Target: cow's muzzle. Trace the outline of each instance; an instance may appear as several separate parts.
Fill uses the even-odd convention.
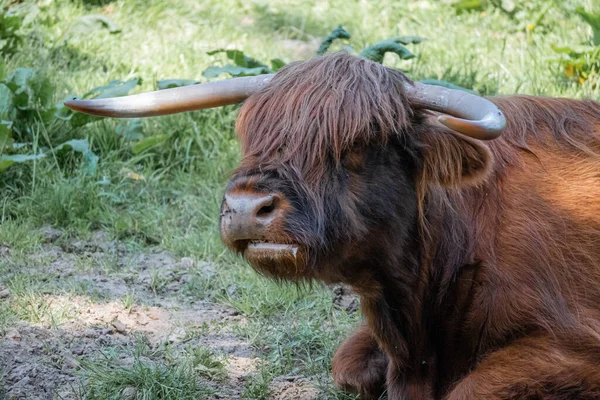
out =
[[[246,191],[229,191],[225,196],[222,206],[220,226],[222,240],[227,246],[240,252],[250,261],[264,259],[273,259],[295,257],[297,250],[297,245],[289,243],[282,231],[283,223],[285,216],[285,201],[279,194],[269,193],[257,193]]]
[[[249,193],[235,193],[231,194],[226,194],[221,211],[221,231],[223,239],[226,243],[231,243],[241,241],[245,241],[266,240],[266,236],[273,222],[279,213],[278,206],[279,200],[278,196],[271,194]]]

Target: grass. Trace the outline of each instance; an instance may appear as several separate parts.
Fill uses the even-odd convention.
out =
[[[114,132],[118,121],[106,119],[73,130],[62,120],[47,126],[32,126],[29,139],[33,148],[76,138],[88,138],[92,150],[101,158],[94,175],[85,174],[80,156],[53,156],[12,167],[2,174],[0,245],[11,250],[0,260],[0,283],[11,290],[10,299],[0,299],[0,331],[21,323],[59,325],[76,317],[66,305],[57,309],[47,300],[55,296],[88,296],[92,303],[111,299],[90,281],[66,281],[45,271],[49,259],[33,261],[30,256],[46,250],[39,228],[48,225],[62,229],[64,235],[55,245],[89,239],[93,231],[102,230],[132,251],[149,252],[158,247],[212,266],[211,274],[204,268],[191,268],[174,299],[193,302],[214,302],[235,308],[248,322],[232,328],[236,334],[247,339],[260,358],[257,372],[246,379],[243,390],[244,398],[267,398],[277,376],[294,374],[313,377],[328,398],[350,398],[334,390],[328,373],[335,348],[361,317],[332,307],[330,291],[320,286],[305,291],[263,279],[221,246],[217,226],[218,211],[227,177],[239,159],[239,150],[233,129],[237,106],[142,120],[144,137],[168,133],[169,140],[135,155],[128,140]],[[202,70],[225,61],[220,55],[208,56],[205,52],[219,48],[237,48],[264,62],[277,57],[287,62],[311,56],[321,39],[341,23],[352,35],[351,40],[333,45],[335,50],[347,45],[357,50],[388,37],[399,35],[421,35],[430,40],[410,48],[419,57],[403,62],[388,54],[383,63],[400,69],[413,79],[443,79],[490,95],[514,93],[600,99],[598,74],[581,84],[568,78],[551,45],[576,45],[589,41],[592,32],[572,11],[577,4],[599,13],[600,7],[594,0],[534,0],[531,7],[513,17],[494,7],[477,12],[456,13],[451,0],[407,2],[386,0],[360,1],[209,0],[205,1],[167,0],[57,0],[37,2],[41,13],[27,26],[21,50],[6,59],[6,71],[28,66],[51,79],[56,103],[69,94],[81,95],[114,79],[143,78],[136,92],[153,90],[158,79],[185,78],[203,81]],[[129,366],[120,366],[117,360],[129,350],[115,347],[83,364],[81,393],[88,399],[117,398],[126,389],[134,386],[136,399],[209,398],[212,390],[203,380],[222,377],[224,365],[207,349],[195,349],[150,363],[137,353]],[[105,275],[134,279],[139,272],[134,258],[119,265],[120,254],[107,254],[101,261],[74,254],[77,274],[100,270]],[[131,290],[117,299],[130,311],[153,296],[163,295],[170,282],[158,268],[149,272],[149,295]],[[111,34],[106,29],[75,33],[77,19],[90,13],[108,17],[121,27],[121,33]],[[205,328],[187,332],[190,340],[207,334]]]
[[[130,363],[124,365],[120,359],[123,354],[127,354],[128,349],[108,349],[99,359],[83,361],[82,370],[87,382],[85,388],[83,398],[90,400],[101,400],[115,398],[176,400],[194,400],[209,399],[214,394],[202,381],[199,376],[213,377],[222,375],[223,367],[210,353],[202,349],[196,349],[173,362],[154,362],[142,354],[148,352],[148,348],[140,349],[138,345],[130,358]]]

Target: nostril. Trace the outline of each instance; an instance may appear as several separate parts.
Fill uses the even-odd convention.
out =
[[[264,218],[270,216],[275,210],[277,206],[277,198],[275,197],[271,197],[267,199],[266,199],[256,212],[256,216]]]
[[[274,211],[275,207],[274,204],[269,205],[265,206],[264,206],[259,209],[257,213],[258,218],[259,217],[263,217],[266,216],[270,214]]]

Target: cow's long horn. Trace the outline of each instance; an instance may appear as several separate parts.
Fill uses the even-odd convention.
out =
[[[262,88],[273,78],[274,73],[250,77],[243,77],[151,92],[128,96],[102,99],[80,100],[65,101],[66,106],[76,111],[99,116],[123,118],[158,116],[239,103]],[[441,123],[458,132],[482,140],[489,140],[497,137],[505,130],[506,121],[501,111],[490,101],[463,91],[415,82],[416,83],[407,85],[407,91],[414,104],[429,109],[449,114],[438,117]]]
[[[201,109],[217,107],[239,103],[265,86],[275,74],[265,74],[257,76],[234,78],[226,80],[205,83],[168,89],[128,96],[102,99],[78,100],[73,100],[63,103],[68,107],[74,110],[88,114],[107,117],[126,118],[157,116],[165,115]]]
[[[439,116],[438,120],[446,126],[462,134],[481,140],[489,140],[494,139],[501,135],[506,126],[506,120],[500,109],[492,102],[484,98],[459,90],[415,82],[411,85],[407,85],[407,91],[413,103],[424,108],[448,114]]]

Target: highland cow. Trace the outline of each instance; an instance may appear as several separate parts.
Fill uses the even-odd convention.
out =
[[[230,180],[222,205],[220,226],[223,243],[241,254],[256,270],[272,278],[293,281],[318,281],[347,284],[359,295],[364,322],[340,347],[333,360],[333,378],[340,388],[374,400],[387,390],[388,399],[600,399],[600,104],[590,101],[518,96],[485,99],[459,91],[416,84],[395,69],[342,53],[288,65],[275,75],[217,82],[124,98],[72,102],[68,105],[83,112],[120,117],[158,115],[244,101],[236,124],[244,158]]]

